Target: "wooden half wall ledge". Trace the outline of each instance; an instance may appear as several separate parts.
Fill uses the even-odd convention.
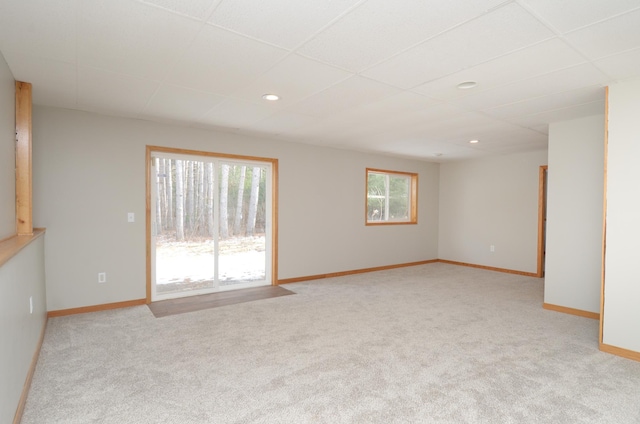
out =
[[[0,267],[2,266],[21,251],[23,249],[46,232],[46,229],[42,228],[38,228],[34,230],[32,235],[15,235],[6,239],[0,240]]]
[[[106,304],[97,305],[82,307],[66,309],[60,310],[48,311],[47,316],[49,318],[65,316],[86,313],[110,310],[115,309],[137,306],[143,305],[147,304],[146,298],[142,299],[138,299],[127,301],[118,302]]]
[[[553,304],[543,303],[543,309],[564,313],[579,316],[599,320],[601,315],[598,313],[567,307],[555,305]]]

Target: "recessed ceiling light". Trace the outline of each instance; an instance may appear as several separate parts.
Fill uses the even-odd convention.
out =
[[[469,142],[470,144],[474,144],[479,143],[479,140],[475,139],[474,140],[470,140]]]
[[[264,100],[273,101],[279,100],[279,96],[275,94],[264,94],[262,97]]]
[[[477,86],[477,82],[473,81],[466,81],[458,84],[457,87],[459,89],[469,89],[473,88]]]

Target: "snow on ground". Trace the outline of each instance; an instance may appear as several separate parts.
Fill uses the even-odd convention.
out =
[[[163,292],[168,291],[209,287],[213,285],[214,271],[214,246],[211,240],[179,242],[158,238],[156,246],[156,282],[158,290]],[[219,278],[222,284],[236,282],[245,282],[265,279],[265,236],[256,237],[235,237],[220,242],[219,271]]]

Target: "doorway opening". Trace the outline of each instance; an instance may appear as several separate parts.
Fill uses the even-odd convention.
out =
[[[147,151],[147,302],[238,289],[276,284],[276,202],[277,160],[148,146]]]

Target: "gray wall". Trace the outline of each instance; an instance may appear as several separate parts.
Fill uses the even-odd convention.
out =
[[[546,263],[545,286],[545,303],[598,313],[600,309],[604,171],[604,114],[569,121],[551,124],[549,131],[549,160],[548,183]]]
[[[34,115],[34,223],[47,229],[46,252],[47,293],[48,310],[55,310],[145,298],[145,145],[158,145],[233,154],[279,158],[279,278],[282,279],[433,259],[437,258],[438,228],[438,164],[242,136],[53,108],[35,107]],[[419,207],[418,225],[365,227],[365,167],[414,172],[419,174]],[[97,284],[97,272],[107,272],[107,284]],[[127,223],[127,212],[135,212],[137,219],[134,224]]]
[[[0,346],[0,412],[0,423],[12,423],[33,356],[36,350],[46,317],[44,261],[44,237],[39,237],[6,263],[0,269],[0,332],[2,339]],[[33,314],[30,313],[29,297],[33,298]]]
[[[0,241],[15,234],[16,230],[15,207],[15,81],[5,61],[4,57],[0,53],[0,206]]]
[[[609,108],[606,201],[607,199],[606,222],[606,246],[603,325],[603,343],[640,353],[640,268],[638,264],[640,256],[640,167],[637,162],[640,154],[640,79],[611,85],[609,95]]]
[[[44,238],[40,237],[0,267],[0,356],[0,423],[12,422],[46,317],[46,309],[44,273]],[[15,94],[15,87],[13,77],[1,54],[0,57],[0,240],[15,234]],[[30,296],[33,300],[33,313],[30,313]]]
[[[536,272],[537,262],[538,192],[539,166],[547,164],[547,150],[441,164],[440,186],[439,258],[442,259],[527,272]],[[490,245],[495,245],[495,252],[490,252]]]

